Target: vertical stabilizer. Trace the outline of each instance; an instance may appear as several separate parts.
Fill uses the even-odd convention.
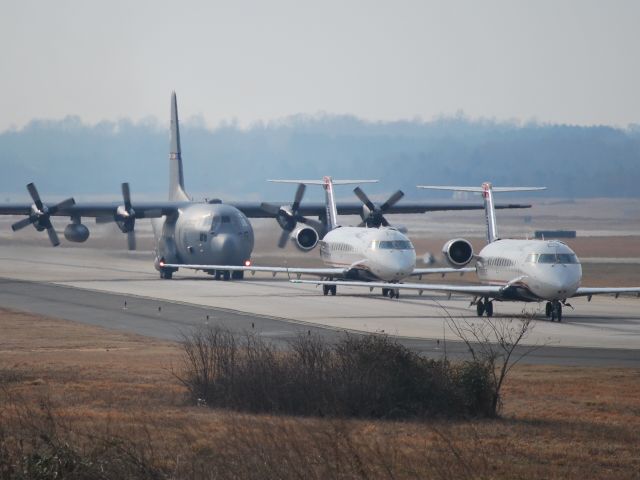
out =
[[[184,180],[181,153],[179,127],[176,92],[172,92],[171,100],[170,142],[169,163],[169,200],[189,200],[184,190]]]
[[[337,211],[333,187],[336,185],[349,185],[367,183],[377,183],[379,180],[335,180],[328,176],[324,176],[322,180],[268,180],[269,182],[282,183],[292,183],[310,185],[321,185],[325,191],[326,224],[325,226],[327,232],[333,230],[338,226]]]
[[[482,189],[482,194],[484,202],[487,231],[487,242],[490,243],[494,242],[498,237],[495,209],[493,198],[493,189],[492,184],[488,182],[484,182],[481,187]]]
[[[335,201],[335,197],[333,189],[333,182],[331,176],[323,176],[323,187],[325,191],[325,196],[327,231],[330,231],[336,228],[338,224],[337,221],[337,209]]]
[[[484,201],[485,213],[487,228],[487,242],[491,243],[498,239],[497,225],[493,195],[494,192],[515,192],[536,191],[545,190],[547,187],[493,187],[490,182],[485,182],[479,187],[449,186],[417,186],[418,188],[436,190],[456,191],[467,192],[474,192],[481,193]]]

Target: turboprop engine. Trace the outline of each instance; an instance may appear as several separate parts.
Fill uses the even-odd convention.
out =
[[[312,250],[316,246],[318,242],[319,236],[317,232],[314,228],[308,226],[304,226],[297,229],[292,232],[291,237],[297,248],[303,251],[307,251]]]
[[[466,240],[459,238],[450,240],[444,245],[442,251],[448,263],[454,268],[461,268],[467,265],[473,258],[473,246]]]

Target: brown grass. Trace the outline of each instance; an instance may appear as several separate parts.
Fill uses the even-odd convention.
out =
[[[636,369],[577,368],[544,366],[518,366],[506,383],[502,420],[404,422],[319,419],[242,414],[187,406],[184,390],[170,372],[179,360],[180,348],[177,344],[54,319],[0,310],[0,426],[18,435],[27,419],[37,426],[50,404],[64,437],[88,448],[96,438],[120,438],[168,478],[385,478],[640,478],[640,371]]]

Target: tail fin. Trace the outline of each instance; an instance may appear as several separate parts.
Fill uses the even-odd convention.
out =
[[[322,185],[325,191],[326,219],[327,232],[335,229],[338,225],[337,214],[337,210],[333,188],[334,185],[360,184],[365,183],[375,183],[379,180],[333,180],[330,176],[326,176],[321,180],[269,180],[267,181],[278,183],[291,183],[315,185]]]
[[[487,242],[491,243],[498,239],[497,225],[495,212],[495,208],[493,200],[493,192],[513,192],[534,191],[545,190],[547,187],[493,187],[490,182],[485,182],[479,187],[443,186],[418,186],[418,188],[437,190],[460,191],[482,193],[484,201],[485,212],[487,227]]]
[[[169,163],[169,183],[169,200],[190,200],[184,190],[184,183],[181,153],[179,127],[176,93],[173,91],[171,98],[170,144]]]

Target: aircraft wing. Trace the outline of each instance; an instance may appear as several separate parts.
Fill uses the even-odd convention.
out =
[[[52,216],[70,217],[74,216],[85,217],[102,217],[114,215],[123,202],[86,202],[59,209]],[[158,202],[133,202],[131,207],[135,210],[137,218],[154,218],[174,214],[181,208],[191,203],[183,201],[179,202],[173,201],[162,201]],[[0,215],[23,215],[28,216],[31,212],[31,203],[23,203],[21,204],[0,204]],[[50,209],[55,204],[44,204]]]
[[[411,283],[400,283],[392,284],[384,282],[370,282],[348,281],[303,280],[291,279],[291,283],[299,283],[321,285],[329,285],[352,286],[372,289],[377,288],[389,288],[409,290],[417,290],[420,294],[425,291],[450,293],[454,293],[475,296],[499,297],[507,286],[481,285],[451,285],[433,284]]]
[[[452,268],[444,267],[442,268],[414,268],[413,272],[409,275],[413,276],[417,276],[420,278],[424,275],[436,274],[440,274],[444,277],[445,274],[456,273],[460,274],[461,276],[467,273],[471,273],[476,272],[475,267],[459,268]]]
[[[482,204],[473,203],[451,202],[447,203],[439,202],[405,202],[403,201],[388,208],[384,214],[402,214],[423,213],[433,211],[470,210],[480,210],[485,208]],[[249,218],[272,218],[273,215],[262,208],[261,203],[247,202],[230,202],[229,204],[239,209]],[[303,216],[317,216],[324,215],[326,211],[326,207],[324,203],[306,203],[299,206],[298,213]],[[363,211],[363,207],[362,203],[352,202],[342,202],[337,204],[337,212],[341,215],[360,215]],[[496,204],[495,208],[500,209],[523,208],[530,208],[531,204]],[[266,202],[272,205],[278,206],[283,205],[288,205],[292,202]]]
[[[192,264],[164,264],[163,267],[174,268],[181,268],[206,271],[215,270],[240,271],[253,273],[262,272],[272,273],[274,277],[277,273],[283,273],[289,275],[295,275],[298,279],[302,275],[311,275],[323,277],[346,275],[349,269],[341,268],[307,268],[285,267],[255,266],[247,266]]]
[[[472,210],[483,209],[482,205],[470,203],[404,202],[389,208],[386,213],[399,214],[422,213],[433,211],[458,210]],[[73,216],[88,217],[101,217],[114,215],[122,202],[82,202],[56,211],[53,216],[69,217]],[[180,209],[193,203],[186,201],[155,201],[151,202],[132,202],[132,208],[136,211],[136,218],[154,218],[174,214]],[[243,212],[248,218],[272,218],[274,215],[264,210],[259,202],[230,202],[229,204],[234,206]],[[13,203],[11,204],[0,204],[0,215],[30,215],[32,203]],[[324,203],[310,203],[299,207],[299,213],[304,216],[319,216],[324,214],[326,210]],[[359,215],[362,211],[362,203],[346,202],[337,205],[338,213],[345,215]],[[530,208],[530,205],[520,204],[498,204],[495,208]],[[47,208],[51,208],[54,204],[46,203]],[[268,202],[274,205],[281,205],[276,202]],[[287,201],[281,204],[286,205]]]
[[[616,298],[621,295],[636,295],[640,298],[640,287],[632,287],[610,288],[601,288],[597,287],[593,288],[589,287],[580,287],[572,297],[587,296],[590,301],[592,295],[615,295]]]

